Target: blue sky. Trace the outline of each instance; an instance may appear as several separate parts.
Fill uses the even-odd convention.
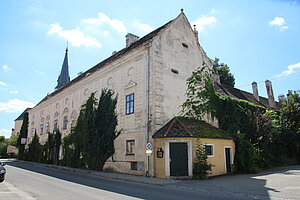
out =
[[[259,95],[266,96],[264,81],[268,79],[272,81],[275,97],[281,94],[286,94],[288,90],[299,90],[300,66],[300,0],[259,0],[245,1],[241,0],[231,1],[216,0],[208,1],[203,0],[141,1],[61,0],[44,1],[40,0],[30,0],[20,1],[0,0],[0,28],[0,134],[9,137],[14,126],[14,121],[26,107],[35,106],[46,94],[54,91],[63,60],[67,41],[69,45],[69,63],[71,79],[75,78],[79,72],[85,71],[111,55],[111,52],[121,50],[125,45],[125,35],[129,32],[141,37],[178,16],[182,7],[192,26],[195,23],[199,32],[199,42],[210,58],[219,57],[221,62],[228,64],[236,80],[236,88],[252,92],[251,83],[257,81],[259,89]]]

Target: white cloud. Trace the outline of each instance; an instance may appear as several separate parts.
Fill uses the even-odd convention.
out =
[[[0,131],[0,136],[5,136],[5,138],[9,138],[11,135],[12,130],[1,128]]]
[[[284,18],[279,17],[275,17],[272,21],[269,22],[270,25],[282,26],[286,23],[285,22]]]
[[[288,29],[288,26],[281,26],[280,29],[280,31],[283,31]]]
[[[196,25],[197,30],[200,32],[202,32],[206,26],[212,26],[217,22],[217,18],[214,16],[207,16],[203,15],[194,22],[192,22],[192,25]]]
[[[71,45],[78,47],[82,45],[89,46],[101,47],[101,45],[99,41],[95,38],[84,34],[81,30],[77,29],[69,30],[65,30],[61,27],[59,23],[54,23],[56,24],[51,24],[50,27],[49,31],[46,33],[51,34],[56,34],[60,37],[65,39],[69,41]]]
[[[2,65],[2,70],[6,72],[8,72],[9,68],[7,65]]]
[[[12,99],[5,103],[4,102],[0,102],[0,111],[6,112],[8,113],[12,113],[17,112],[15,113],[22,112],[27,108],[30,107],[32,107],[35,105],[33,103],[25,101],[18,99]]]
[[[4,86],[8,85],[4,82],[0,81],[0,85]]]
[[[35,70],[35,73],[41,75],[45,75],[45,72],[41,71]]]
[[[18,94],[20,92],[17,90],[12,90],[14,91],[9,91],[10,94]]]
[[[276,77],[278,78],[291,75],[292,74],[296,73],[296,70],[299,69],[300,69],[300,62],[292,65],[290,65],[286,68],[288,69],[283,71],[278,75]]]
[[[137,30],[143,33],[148,33],[154,30],[155,29],[150,26],[151,25],[146,24],[138,23],[140,22],[136,22],[132,25],[137,29],[139,29]]]
[[[283,31],[288,29],[288,26],[284,24],[286,24],[286,23],[284,18],[280,17],[276,17],[268,23],[270,24],[268,25],[274,26],[278,26],[280,31]]]
[[[108,16],[103,13],[99,12],[98,14],[98,18],[91,18],[83,19],[82,21],[87,24],[94,25],[100,25],[105,24],[109,25],[113,28],[119,32],[123,34],[125,34],[127,33],[127,29],[123,22],[121,20],[113,19],[109,18]]]

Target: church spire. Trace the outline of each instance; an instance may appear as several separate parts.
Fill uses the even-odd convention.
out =
[[[60,75],[59,76],[57,81],[58,83],[56,87],[54,88],[57,89],[58,89],[62,87],[68,83],[70,82],[69,70],[68,61],[68,48],[67,46],[64,59]]]

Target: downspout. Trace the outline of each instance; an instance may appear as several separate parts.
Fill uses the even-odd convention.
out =
[[[150,128],[151,124],[150,111],[150,52],[151,42],[153,41],[148,41],[150,42],[146,45],[147,51],[147,60],[145,73],[146,85],[146,127],[147,125],[145,139],[146,144],[149,143]],[[150,162],[150,157],[151,156],[147,155],[147,165],[146,176],[149,176]]]

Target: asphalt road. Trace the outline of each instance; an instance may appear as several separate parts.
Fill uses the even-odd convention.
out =
[[[103,178],[86,174],[75,173],[73,172],[49,168],[38,165],[34,165],[18,162],[8,162],[6,165],[7,172],[5,181],[0,186],[0,199],[11,200],[17,200],[21,199],[32,200],[61,200],[59,199],[69,200],[109,199],[156,199],[154,200],[163,199],[181,200],[198,199],[238,199],[240,198],[227,197],[222,194],[217,194],[198,191],[183,190],[182,188],[171,188],[167,186],[159,186],[121,181]]]

